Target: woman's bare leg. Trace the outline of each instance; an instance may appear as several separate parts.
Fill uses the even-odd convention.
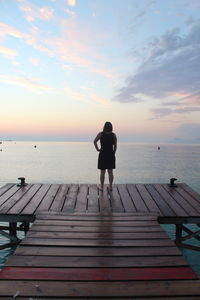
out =
[[[112,169],[108,169],[108,174],[109,180],[110,188],[112,191],[112,186],[114,178],[113,174],[113,170]]]
[[[107,170],[101,170],[100,177],[101,189],[103,189],[104,185],[105,175],[105,171]]]

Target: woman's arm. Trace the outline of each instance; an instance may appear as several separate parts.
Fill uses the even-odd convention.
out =
[[[117,148],[117,137],[115,133],[114,135],[114,143],[113,148],[114,154],[116,152]]]
[[[101,133],[98,133],[95,139],[94,140],[94,145],[97,151],[99,152],[100,150],[97,143],[100,139],[101,137]]]

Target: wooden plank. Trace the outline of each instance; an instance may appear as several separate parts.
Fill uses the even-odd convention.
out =
[[[131,221],[101,221],[103,222],[95,221],[88,221],[64,220],[41,220],[36,219],[34,223],[34,224],[39,225],[50,225],[72,226],[76,226],[89,227],[93,226],[98,227],[107,227],[111,225],[112,225],[112,227],[118,226],[121,227],[130,227],[139,226],[141,227],[146,226],[154,226],[158,225],[158,222],[154,220],[145,221],[141,220]]]
[[[142,212],[147,212],[148,210],[148,209],[143,200],[141,196],[136,188],[136,185],[131,184],[127,184],[127,188],[132,198],[137,211]]]
[[[174,216],[176,215],[172,208],[169,206],[157,191],[152,184],[147,184],[145,185],[148,191],[156,203],[159,207],[162,212],[162,214],[166,216],[166,215],[169,216]]]
[[[38,245],[43,246],[41,245],[48,246],[46,245],[53,246],[86,246],[104,247],[102,246],[109,247],[111,246],[116,247],[129,247],[131,246],[136,247],[140,247],[147,246],[145,247],[154,246],[160,247],[167,246],[175,246],[174,242],[168,239],[143,240],[94,240],[78,239],[80,240],[74,239],[45,239],[29,238],[24,239],[26,240],[22,240],[21,245]]]
[[[137,298],[139,297],[134,297],[134,300],[156,300],[154,299],[159,300],[195,300],[199,299],[199,296],[188,296],[184,297],[186,296],[175,297],[177,296],[173,297],[175,296],[162,297],[158,296],[160,297],[152,297],[154,298],[150,297],[146,298],[145,296],[145,298],[141,297]],[[124,298],[116,298],[119,300],[124,300]],[[132,298],[126,298],[126,300],[132,300]],[[98,300],[98,298],[93,298],[94,300]],[[47,300],[47,298],[44,299]],[[108,300],[110,299],[106,299],[107,300]],[[105,300],[105,299],[104,297],[104,300]],[[50,298],[49,300],[51,300]]]
[[[123,202],[123,206],[126,212],[136,212],[136,209],[134,205],[131,197],[130,196],[126,186],[121,184],[117,186],[118,188],[119,193],[122,201]]]
[[[98,267],[125,267],[123,268],[132,267],[169,267],[188,266],[188,263],[184,260],[182,256],[171,256],[137,257],[138,256],[130,257],[101,257],[103,256],[95,257],[81,257],[83,256],[77,257],[71,256],[65,257],[57,256],[32,256],[11,256],[7,262],[6,262],[5,266],[36,267],[69,267],[73,268],[82,267]]]
[[[178,187],[177,192],[184,198],[194,207],[196,211],[196,215],[200,215],[200,202],[196,201],[198,200],[196,199],[186,191],[184,189],[181,185],[178,185]]]
[[[56,217],[60,216],[62,218],[68,217],[68,216],[73,218],[80,217],[90,217],[88,218],[95,217],[97,218],[102,217],[110,217],[110,216],[122,218],[131,217],[152,217],[156,218],[158,215],[158,213],[154,212],[137,212],[133,213],[127,212],[126,213],[122,212],[109,212],[101,213],[99,212],[95,213],[91,213],[87,211],[87,213],[81,212],[57,212],[49,211],[48,214],[49,217]],[[39,218],[47,218],[46,212],[42,212],[36,216]]]
[[[70,185],[66,184],[61,184],[57,193],[54,199],[52,205],[51,203],[50,211],[54,211],[59,212],[61,211],[65,202],[66,196],[69,189]]]
[[[43,184],[42,186],[37,193],[31,200],[28,204],[23,210],[21,213],[22,214],[34,214],[37,208],[40,204],[47,193],[51,186],[52,185],[47,184]]]
[[[31,228],[31,231],[48,232],[58,232],[56,231],[63,232],[94,232],[98,233],[103,232],[108,232],[108,227],[106,226],[100,226],[102,227],[96,226],[89,227],[73,226],[66,226],[42,225],[38,225],[34,224]],[[112,227],[112,233],[119,232],[125,232],[123,233],[130,232],[160,232],[164,230],[159,226],[150,226],[146,227],[142,226],[143,227],[138,226],[132,227],[125,226],[119,227],[120,226],[116,227]]]
[[[20,214],[23,209],[27,206],[30,201],[38,191],[41,187],[41,184],[34,184],[21,199],[17,202],[15,204],[9,211],[10,214]]]
[[[189,216],[187,215],[193,216],[197,215],[197,211],[193,208],[187,200],[182,197],[181,196],[177,191],[176,188],[172,188],[168,186],[170,185],[164,184],[163,185],[163,186],[167,192],[171,193],[171,194],[177,203],[184,208],[185,212],[185,215],[179,213],[178,215],[181,216],[186,216],[184,215]]]
[[[8,183],[6,184],[0,188],[0,197],[11,188],[15,185],[12,183]]]
[[[109,213],[110,214],[112,210],[110,200],[110,198],[108,194],[108,185],[105,185],[105,189],[104,187],[103,191],[99,190],[99,206],[100,214],[101,214],[100,218],[104,220],[105,217],[106,219],[106,216],[101,215],[107,213]],[[112,218],[114,217],[112,212]],[[118,216],[119,218],[122,216]],[[90,218],[91,220],[91,217]]]
[[[167,190],[160,184],[154,184],[154,187],[158,192],[165,200],[169,205],[169,206],[173,208],[173,210],[177,216],[186,216],[188,215],[185,211],[174,199],[172,195],[169,190]]]
[[[185,297],[181,296],[179,297],[173,297],[169,296],[171,297],[156,297],[156,300],[194,300],[199,299],[199,296],[189,296]],[[100,297],[100,299],[97,295],[97,297],[92,297],[92,300],[101,300],[99,299],[107,300],[116,299],[116,297],[108,297],[110,298],[104,297]],[[41,299],[50,300],[54,299],[59,300],[63,299],[63,297],[57,297],[59,296],[49,298],[50,297],[46,297],[46,296]],[[80,297],[82,298],[78,297],[74,298],[66,296],[68,297],[65,299],[70,300],[74,299],[78,300],[89,299],[91,298]],[[131,297],[125,297],[127,298],[121,297],[117,297],[117,300],[132,300],[133,298]],[[139,297],[135,297],[134,296],[134,300],[147,300],[147,298]],[[19,295],[17,299],[22,300],[27,300],[27,297],[19,297]],[[155,297],[148,297],[148,300],[155,300]],[[11,298],[9,297],[3,296],[5,297],[2,298],[0,298],[6,300]]]
[[[15,280],[46,280],[50,281],[54,280],[65,281],[111,281],[116,280],[120,281],[135,280],[168,280],[183,279],[198,279],[197,275],[194,272],[191,267],[169,267],[161,268],[163,267],[155,268],[150,267],[148,268],[41,268],[37,267],[35,268],[31,267],[27,268],[21,267],[5,267],[0,273],[0,279]]]
[[[68,192],[66,196],[65,202],[63,208],[62,207],[62,212],[74,212],[75,207],[77,198],[77,194],[79,189],[79,185],[77,184],[73,184],[71,185],[70,186]]]
[[[102,248],[94,247],[58,247],[50,246],[52,247],[46,246],[48,247],[42,246],[18,246],[14,254],[15,255],[26,255],[24,256],[30,255],[35,256],[33,255],[48,256],[46,255],[53,256],[114,256],[143,256],[178,256],[183,255],[178,248],[174,245],[169,247],[152,247],[148,246],[140,247],[100,247]]]
[[[90,212],[99,212],[99,203],[98,190],[97,185],[89,185],[88,198],[88,206],[87,210]]]
[[[149,211],[149,212],[153,212],[157,213],[162,214],[162,212],[157,204],[151,195],[146,188],[146,185],[140,184],[136,184],[135,186],[137,190],[141,196],[145,204]]]
[[[1,207],[6,201],[10,201],[8,200],[21,188],[16,186],[18,185],[14,185],[4,193],[1,195],[0,200],[0,210],[1,208]]]
[[[57,232],[59,231],[53,232],[45,232],[33,231],[29,231],[26,235],[27,238],[42,238],[49,239],[47,238],[54,239],[52,238],[58,239],[62,239],[60,238],[67,239],[94,239],[98,240],[102,239],[117,240],[122,240],[143,239],[168,239],[167,233],[163,231],[161,232],[141,232],[137,233],[133,232],[127,233],[128,232],[124,233],[102,232],[87,232],[89,233],[81,232]]]
[[[159,296],[159,297],[154,298],[156,297],[151,298],[153,297],[150,297],[146,298],[148,297],[143,298],[139,297],[138,299],[138,297],[134,297],[134,300],[148,300],[146,299],[151,300],[197,300],[199,296],[188,296],[184,297],[186,296],[175,297],[177,296],[173,297],[175,296],[162,297]],[[126,300],[133,300],[133,298],[127,298],[126,296]],[[124,298],[116,298],[119,300],[124,300]],[[98,298],[93,298],[94,300],[98,300]],[[109,300],[108,298],[105,300]],[[47,298],[44,299],[47,300]],[[104,300],[106,299],[104,298],[103,298]],[[69,299],[68,297],[67,299]],[[113,299],[112,297],[111,299]],[[50,298],[49,300],[51,300]]]
[[[145,214],[135,213],[136,214],[128,213],[124,213],[119,215],[114,213],[104,214],[91,214],[87,212],[85,215],[85,213],[77,215],[76,213],[68,214],[57,213],[52,214],[51,210],[50,212],[42,214],[37,215],[37,219],[40,220],[62,220],[83,221],[100,221],[98,222],[107,221],[131,221],[135,220],[142,221],[154,220],[157,221],[158,217],[158,215],[154,213],[154,214],[149,213]]]
[[[200,194],[198,193],[189,186],[187,184],[183,183],[177,185],[181,186],[187,193],[188,193],[197,201],[199,202],[200,205]]]
[[[86,185],[81,184],[79,188],[78,195],[77,193],[77,198],[75,210],[77,212],[86,212],[87,208],[87,200],[88,190],[88,186]]]
[[[183,211],[181,215],[182,217],[185,210],[185,216],[198,216],[200,211],[199,205],[200,201],[200,195],[185,184],[178,184],[178,189],[171,190],[166,184],[165,187],[169,190],[164,189],[164,185],[146,185],[140,184],[136,185],[127,185],[127,190],[125,185],[115,185],[115,186],[112,192],[105,190],[105,194],[106,200],[99,203],[103,208],[100,207],[101,211],[110,213],[111,204],[114,211],[114,215],[118,211],[124,212],[124,208],[126,211],[131,208],[127,206],[130,204],[130,197],[131,195],[130,190],[134,189],[134,193],[137,195],[134,200],[137,210],[142,210],[149,209],[152,213],[154,212],[158,213],[158,205],[166,216],[173,216],[169,214],[176,214],[173,210],[177,210],[177,216],[181,216],[178,213],[178,206],[179,208],[179,212]],[[47,204],[49,200],[44,203],[40,196],[43,190],[43,185],[28,203],[28,194],[20,199],[16,200],[15,194],[20,188],[12,184],[8,184],[8,186],[3,187],[5,190],[0,189],[0,207],[5,210],[0,211],[2,214],[10,212],[7,210],[10,206],[11,214],[16,212],[21,214],[33,213],[40,205],[44,206],[41,211],[38,209],[37,213],[47,209]],[[59,190],[58,193],[52,200],[48,209],[58,209],[60,212],[60,208],[63,204],[63,209],[67,208],[67,202],[68,204],[68,211],[73,212],[76,201],[76,193],[74,190],[74,196],[73,201],[71,198],[71,203],[59,197]],[[83,195],[83,201],[77,202],[76,213],[78,213],[78,206],[85,214],[87,207],[87,202],[89,210],[88,213],[91,214],[90,209],[95,206],[90,205],[90,195],[87,195],[85,188],[93,190],[93,186],[97,190],[97,185],[86,185],[82,192],[80,190],[79,197],[81,199]],[[22,203],[26,204],[25,208],[20,213],[19,211]],[[174,199],[175,206],[172,206],[172,199]],[[93,209],[97,212],[97,206]],[[171,203],[171,209],[169,206],[169,202]],[[148,186],[149,191],[145,188]],[[166,199],[164,196],[165,193]],[[63,185],[63,187],[67,185]]]
[[[45,297],[43,296],[52,297],[101,297],[144,297],[175,296],[185,296],[200,295],[200,280],[186,280],[150,281],[115,281],[111,282],[105,281],[72,282],[64,281],[52,281],[50,285],[48,281],[35,281],[23,280],[19,281],[15,280],[2,280],[0,286],[0,292],[1,296],[13,296],[18,291],[20,291],[20,297],[24,296],[31,297]]]
[[[50,209],[52,202],[53,202],[56,195],[58,191],[60,185],[58,184],[55,184],[51,185],[46,194],[40,203],[37,209],[36,210],[36,214],[42,211],[48,211]]]
[[[5,202],[1,205],[0,209],[0,213],[4,213],[4,214],[8,213],[11,208],[22,198],[31,187],[33,185],[27,185],[24,187],[20,187],[22,188],[16,187],[17,192],[16,190],[16,193],[9,199],[10,200]],[[12,190],[10,188],[10,190],[8,192]]]
[[[125,211],[119,194],[118,191],[117,187],[115,184],[112,191],[109,190],[108,192],[110,199],[111,204],[112,212],[123,212]]]

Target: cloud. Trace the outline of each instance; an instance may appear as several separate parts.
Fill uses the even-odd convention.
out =
[[[0,23],[0,37],[4,37],[9,36],[16,38],[22,39],[26,42],[25,43],[32,46],[36,49],[40,50],[41,52],[45,52],[49,54],[49,56],[52,56],[53,54],[47,47],[43,46],[44,43],[42,39],[41,38],[42,34],[39,29],[35,26],[32,26],[29,33],[28,34],[26,33],[21,32],[15,28],[9,25],[4,23]],[[2,55],[4,50],[5,55],[7,50],[7,55],[14,56],[18,55],[16,54],[18,53],[14,50],[10,49],[4,47],[4,48],[5,49],[1,51]],[[1,47],[2,49],[3,49],[3,47]]]
[[[82,93],[80,93],[76,91],[69,86],[65,86],[64,91],[66,94],[68,96],[73,99],[83,102],[89,103],[91,102],[87,100],[89,99]]]
[[[43,52],[47,53],[50,57],[54,56],[53,52],[46,46],[46,36],[44,41],[43,39],[43,34],[36,26],[32,26],[30,32],[25,41],[26,43],[26,44],[30,45],[36,49],[42,52]]]
[[[80,88],[84,91],[82,92],[76,92],[78,91],[73,89],[69,86],[65,86],[64,90],[66,94],[67,95],[72,99],[77,100],[81,102],[82,102],[92,105],[90,104],[95,104],[108,105],[109,103],[109,101],[105,98],[100,96],[95,93],[93,93],[91,92],[91,88],[88,88],[84,86],[84,88],[82,87]]]
[[[0,75],[0,81],[6,82],[12,84],[20,86],[34,90],[44,90],[48,91],[53,89],[52,88],[48,86],[38,83],[36,80],[28,78],[29,77],[21,76],[14,76]]]
[[[179,0],[180,6],[184,8],[187,7],[196,9],[200,8],[200,4],[199,0]]]
[[[70,6],[75,6],[76,4],[76,0],[67,0],[67,4]]]
[[[77,19],[76,14],[71,13],[69,18],[65,19],[59,18],[55,18],[56,29],[60,31],[60,33],[55,35],[53,32],[44,33],[43,30],[32,24],[29,28],[29,32],[25,34],[13,27],[6,24],[0,23],[0,37],[8,35],[14,37],[23,39],[24,43],[33,47],[41,52],[47,53],[49,57],[54,57],[63,65],[63,69],[67,67],[75,71],[78,67],[81,71],[85,71],[98,74],[103,77],[109,79],[113,79],[115,75],[112,70],[108,68],[105,62],[105,58],[101,56],[95,47],[95,42],[100,40],[99,34],[98,36],[90,29],[84,28],[80,28]],[[29,4],[27,0],[22,1],[24,2],[19,2],[19,4],[24,13],[26,18],[31,22],[33,22],[35,18],[47,19],[53,16],[51,9],[41,8],[34,6],[36,5]],[[11,51],[10,56],[11,58]]]
[[[90,94],[89,93],[90,98],[96,100],[94,101],[101,103],[99,104],[104,104],[105,105],[109,104],[109,102],[106,98],[99,96],[94,93]]]
[[[21,32],[15,28],[11,26],[4,23],[1,23],[0,21],[0,37],[5,37],[3,36],[9,35],[16,38],[26,38],[29,36],[26,34]]]
[[[73,11],[67,8],[63,10],[72,18],[75,18],[76,17],[76,13]]]
[[[9,58],[13,58],[17,56],[18,55],[17,51],[14,50],[9,48],[3,47],[0,46],[0,54],[1,54]]]
[[[160,108],[155,108],[151,110],[154,116],[153,119],[156,119],[165,117],[171,115],[182,114],[186,114],[194,112],[196,112],[200,111],[200,107],[188,107],[176,108],[162,107],[158,107]]]
[[[20,8],[22,10],[24,14],[24,18],[29,22],[32,22],[36,20],[34,19],[40,19],[44,21],[47,21],[53,17],[53,13],[54,13],[53,9],[49,7],[37,7],[37,6],[33,4],[28,2],[29,1],[22,1]]]
[[[100,75],[109,79],[113,78],[115,74],[114,74],[112,70],[108,68],[104,62],[104,58],[99,54],[94,46],[94,42],[97,38],[96,34],[90,30],[83,28],[79,28],[76,17],[72,16],[69,20],[60,19],[60,27],[62,31],[61,36],[53,36],[50,38],[46,38],[45,43],[48,49],[64,64],[63,68],[73,69],[78,68],[85,71],[99,74]]]
[[[157,99],[164,99],[177,93],[182,94],[188,94],[192,98],[195,94],[195,97],[200,97],[199,81],[200,75],[200,20],[188,25],[188,33],[184,35],[181,34],[180,29],[176,28],[169,30],[164,34],[159,37],[153,37],[144,50],[145,56],[147,57],[134,74],[129,76],[128,77],[124,86],[120,88],[114,100],[122,102],[134,102],[143,101],[142,95]]]

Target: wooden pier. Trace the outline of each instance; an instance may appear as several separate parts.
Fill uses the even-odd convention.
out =
[[[191,237],[199,239],[199,232],[190,232],[186,225],[190,223],[200,225],[200,195],[194,191],[186,184],[180,183],[175,187],[171,187],[167,184],[137,184],[115,185],[112,192],[106,186],[104,192],[100,191],[97,185],[39,184],[29,184],[22,187],[15,184],[8,184],[0,189],[0,221],[7,222],[6,226],[1,226],[2,232],[6,235],[5,229],[9,231],[10,244],[19,244],[14,254],[9,257],[3,269],[0,273],[0,299],[60,299],[186,299],[200,299],[200,280],[185,260],[176,245],[185,246],[183,242]],[[158,223],[176,224],[176,244],[166,234]],[[25,238],[20,242],[17,235],[18,230],[26,232]],[[184,230],[188,235],[181,236]]]

